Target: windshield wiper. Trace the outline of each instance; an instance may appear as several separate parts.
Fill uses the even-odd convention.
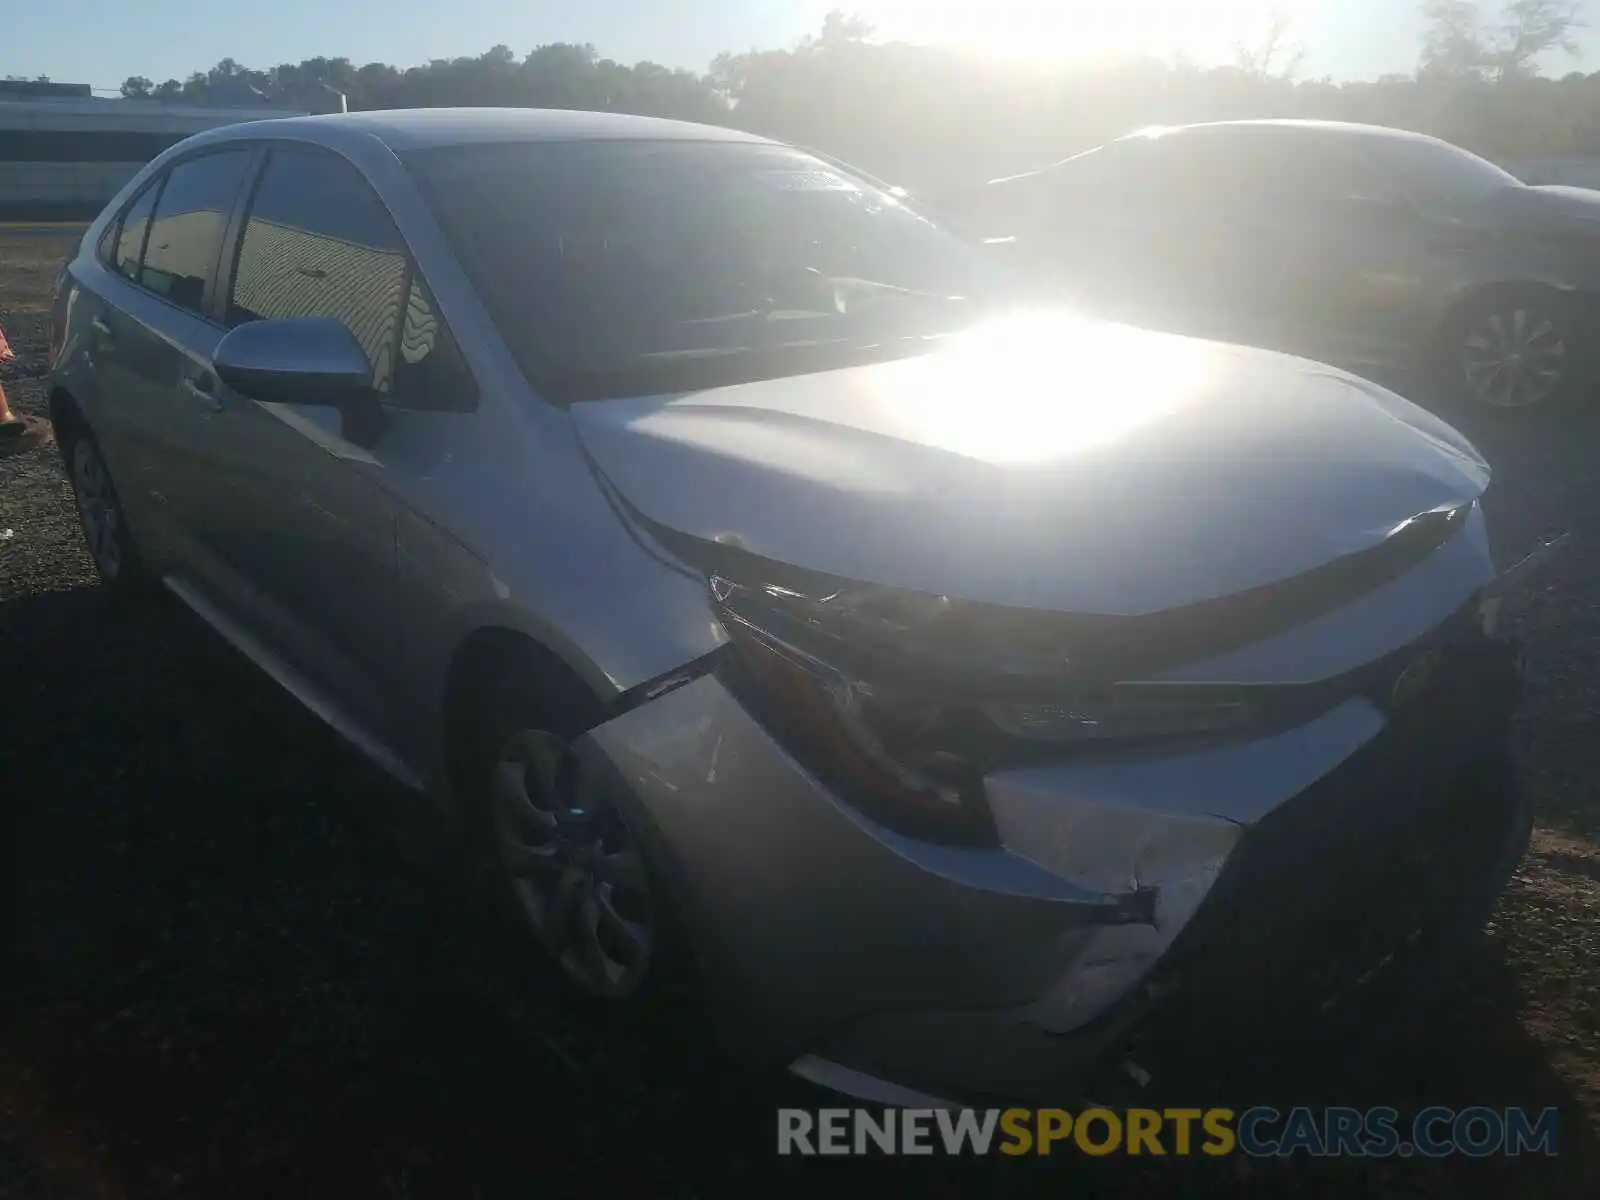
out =
[[[824,319],[841,315],[833,311],[809,309],[762,307],[738,312],[698,318],[687,318],[674,323],[679,326],[727,325],[739,322],[792,320],[799,319]]]
[[[640,363],[713,359],[757,356],[806,348],[849,344],[849,339],[836,338],[801,339],[770,344],[705,347],[695,347],[644,352],[635,357]]]
[[[868,338],[841,337],[725,347],[686,348],[645,352],[634,356],[629,367],[560,371],[541,380],[541,390],[557,403],[568,404],[605,399],[702,390],[829,370],[844,369],[922,353],[954,332]]]
[[[965,295],[934,292],[855,277],[837,277],[831,280],[836,297],[842,300],[853,291],[863,294],[864,298],[875,300],[883,299],[930,300],[945,304],[971,302],[971,298]]]
[[[763,324],[776,321],[838,318],[848,318],[870,306],[875,307],[884,302],[931,301],[938,307],[972,303],[970,297],[918,290],[872,280],[850,277],[828,278],[817,276],[818,285],[832,292],[832,305],[824,307],[822,303],[792,303],[785,298],[769,297],[762,303],[739,311],[704,317],[686,318],[674,323],[679,326],[727,325],[745,322]]]

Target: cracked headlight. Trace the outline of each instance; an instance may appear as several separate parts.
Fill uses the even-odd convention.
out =
[[[1053,761],[1097,747],[1162,745],[1243,733],[1258,722],[1257,705],[1209,689],[1157,684],[1084,684],[1074,680],[1067,658],[997,622],[974,619],[972,610],[945,598],[867,588],[815,598],[779,585],[748,586],[713,575],[710,588],[736,653],[731,677],[749,707],[807,767],[868,816],[908,836],[959,844],[993,844],[997,838],[984,796],[984,776],[999,768]]]

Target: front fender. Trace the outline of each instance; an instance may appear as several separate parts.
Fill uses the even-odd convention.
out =
[[[526,638],[559,658],[602,704],[609,705],[626,692],[713,652],[726,641],[726,634],[711,612],[704,583],[651,559],[596,587],[575,588],[547,573],[567,565],[550,562],[542,572],[516,558],[499,564],[488,562],[439,527],[402,510],[396,528],[399,594],[410,609],[403,618],[407,632],[402,669],[410,701],[404,734],[417,770],[427,778],[443,760],[442,723],[445,684],[452,659],[474,634],[499,629]]]

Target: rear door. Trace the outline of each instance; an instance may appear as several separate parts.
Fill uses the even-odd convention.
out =
[[[135,526],[145,554],[159,562],[170,557],[174,538],[173,517],[158,486],[159,449],[153,444],[154,428],[171,403],[170,388],[179,376],[179,345],[190,320],[180,314],[166,312],[136,289],[149,224],[165,176],[157,174],[128,202],[97,248],[98,269],[84,274],[79,302],[87,311],[83,357],[92,377],[92,396],[82,398],[124,507]]]
[[[237,197],[251,151],[235,149],[209,151],[176,162],[135,195],[101,245],[95,290],[98,302],[89,320],[87,353],[95,374],[96,405],[90,415],[143,549],[159,568],[197,569],[204,556],[196,540],[197,482],[206,469],[202,450],[207,408],[184,388],[228,214]]]
[[[169,170],[152,215],[138,275],[144,309],[161,313],[172,359],[164,364],[161,410],[151,410],[141,421],[151,445],[151,479],[182,538],[181,556],[175,566],[198,580],[215,583],[219,568],[206,534],[216,497],[233,485],[226,464],[217,462],[212,452],[212,425],[220,417],[214,382],[209,376],[205,356],[216,332],[209,318],[226,231],[243,192],[258,150],[244,142],[178,159]]]

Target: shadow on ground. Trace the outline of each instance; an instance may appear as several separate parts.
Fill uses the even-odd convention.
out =
[[[729,1068],[703,1029],[671,1011],[608,1021],[565,1001],[546,974],[474,918],[449,892],[403,862],[353,814],[383,810],[389,785],[174,604],[125,609],[102,588],[84,587],[0,603],[0,868],[10,929],[0,956],[0,1107],[72,1194],[134,1197],[240,1195],[489,1197],[643,1184],[659,1195],[701,1195],[729,1182],[761,1183],[777,1172],[774,1105],[819,1098]],[[1565,1110],[1558,1159],[1263,1163],[1090,1161],[1075,1155],[1025,1163],[809,1163],[803,1173],[819,1185],[847,1179],[941,1195],[1090,1187],[1098,1194],[1236,1194],[1243,1185],[1313,1194],[1575,1195],[1600,1162],[1589,1127],[1519,1020],[1515,981],[1493,951],[1476,963],[1451,1000],[1431,1013],[1330,1040],[1310,1035],[1241,1056],[1195,1098],[1206,1103],[1552,1106]]]

